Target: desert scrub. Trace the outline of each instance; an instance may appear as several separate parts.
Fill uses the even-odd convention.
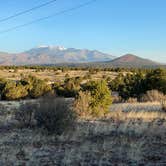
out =
[[[137,103],[138,102],[137,98],[130,97],[130,98],[126,100],[126,103]]]
[[[109,112],[109,108],[112,103],[112,101],[111,92],[108,87],[106,81],[100,80],[102,81],[91,81],[87,83],[82,86],[82,92],[81,90],[75,101],[75,108],[81,115],[85,115],[93,117],[100,117],[104,116]]]
[[[145,94],[141,97],[141,101],[144,102],[157,102],[155,101],[160,102],[162,102],[160,101],[166,100],[166,96],[161,92],[157,90],[149,90],[151,91],[147,91],[146,94]]]
[[[28,91],[26,89],[21,83],[17,83],[13,81],[7,81],[2,92],[2,97],[7,100],[15,100],[19,99],[24,98],[28,95]]]
[[[73,127],[77,118],[77,117],[76,113],[72,110],[69,103],[63,98],[44,98],[40,100],[39,103],[38,107],[36,108],[34,117],[37,123],[37,126],[41,128],[43,128],[47,130],[49,134],[52,133],[59,135],[60,135],[72,127]]]
[[[19,108],[20,109],[16,111],[15,114],[15,118],[18,122],[19,121],[20,128],[21,127],[31,127],[33,125],[34,119],[34,113],[37,107],[37,104],[29,102],[30,103],[22,103]]]
[[[79,116],[80,117],[85,118],[89,116],[90,115],[91,115],[90,103],[91,99],[91,95],[87,90],[86,92],[80,91],[78,95],[76,101],[75,99],[74,106],[75,110]]]
[[[161,102],[162,110],[162,111],[166,112],[166,100]]]

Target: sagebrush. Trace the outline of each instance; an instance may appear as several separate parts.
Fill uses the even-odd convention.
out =
[[[37,108],[36,107],[35,115],[34,117],[37,122],[37,126],[46,129],[49,133],[53,133],[59,135],[68,130],[69,128],[73,127],[77,117],[76,113],[73,110],[68,102],[63,98],[44,98],[39,101],[39,104]]]

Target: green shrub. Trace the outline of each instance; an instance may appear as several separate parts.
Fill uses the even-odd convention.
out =
[[[127,100],[131,97],[135,97],[133,98],[139,97],[139,99],[141,95],[146,93],[147,91],[155,89],[165,94],[166,94],[166,70],[164,69],[157,69],[144,71],[143,69],[141,70],[132,69],[131,72],[125,75],[119,74],[114,80],[110,81],[109,85],[110,89],[114,91],[118,91],[119,95],[124,99]]]
[[[2,92],[4,88],[7,81],[8,80],[6,80],[2,78],[0,78],[0,92]]]
[[[41,80],[37,80],[33,83],[33,87],[30,91],[30,96],[33,98],[37,98],[44,95],[45,94],[51,91],[52,90],[50,85],[46,84],[47,83]]]
[[[5,86],[2,92],[3,96],[6,100],[14,100],[24,98],[28,95],[28,91],[26,89],[22,84],[14,82],[15,81],[10,81],[6,82]]]
[[[105,115],[109,112],[109,108],[112,103],[111,92],[108,87],[106,81],[102,81],[104,80],[100,81],[91,81],[83,85],[83,90],[86,93],[82,96],[78,96],[77,100],[76,98],[76,103],[82,102],[81,100],[87,95],[88,97],[87,96],[88,102],[87,100],[89,107],[91,116],[96,117],[104,116]],[[88,94],[86,94],[89,92],[90,94],[90,98]]]
[[[60,135],[67,130],[73,126],[76,119],[76,113],[70,108],[69,103],[64,100],[66,99],[60,98],[55,98],[57,99],[49,98],[45,98],[39,101],[39,105],[36,110],[35,113],[35,119],[37,122],[38,127],[44,128],[45,129],[50,133],[54,133],[58,135]]]
[[[44,94],[49,93],[52,89],[53,88],[49,85],[48,85],[46,81],[42,80],[39,79],[33,76],[29,75],[28,77],[22,78],[20,82],[21,82],[22,85],[24,85],[29,93],[29,96],[33,98],[37,98],[44,95]]]
[[[147,78],[146,82],[148,90],[152,90],[154,89],[158,90],[163,93],[166,94],[166,70],[164,69],[159,69],[161,68],[153,70],[147,74]]]
[[[54,84],[54,88],[56,92],[56,93],[58,96],[69,97],[75,97],[77,95],[80,88],[80,84],[82,80],[82,78],[80,77],[77,77],[73,78],[66,78],[64,82],[64,84],[58,85]]]

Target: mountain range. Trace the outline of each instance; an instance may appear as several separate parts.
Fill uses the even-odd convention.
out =
[[[3,52],[0,52],[0,65],[31,65],[36,64],[40,65],[47,64],[68,63],[79,63],[96,62],[113,60],[115,57],[111,55],[95,50],[81,49],[69,48],[65,48],[61,46],[40,46],[35,48],[34,48],[24,52],[15,54],[11,54]]]
[[[47,65],[52,64],[50,65],[63,64],[79,64],[83,65],[85,63],[91,65],[91,64],[96,65],[98,65],[110,67],[149,67],[158,66],[162,64],[147,59],[141,58],[135,55],[129,54],[127,54],[121,57],[116,57],[96,50],[80,49],[70,48],[66,48],[62,46],[40,46],[31,49],[27,51],[20,53],[12,53],[0,52],[0,65]]]

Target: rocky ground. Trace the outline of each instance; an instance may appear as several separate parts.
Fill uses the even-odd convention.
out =
[[[116,113],[115,112],[105,119],[89,121],[80,121],[76,124],[75,129],[66,133],[61,136],[49,135],[42,130],[34,127],[30,129],[24,128],[18,128],[18,122],[14,118],[12,111],[8,110],[9,111],[1,111],[0,118],[0,166],[99,166],[145,166],[166,166],[166,113],[154,113],[148,112],[148,117],[146,113],[137,114],[123,113],[122,112]]]

